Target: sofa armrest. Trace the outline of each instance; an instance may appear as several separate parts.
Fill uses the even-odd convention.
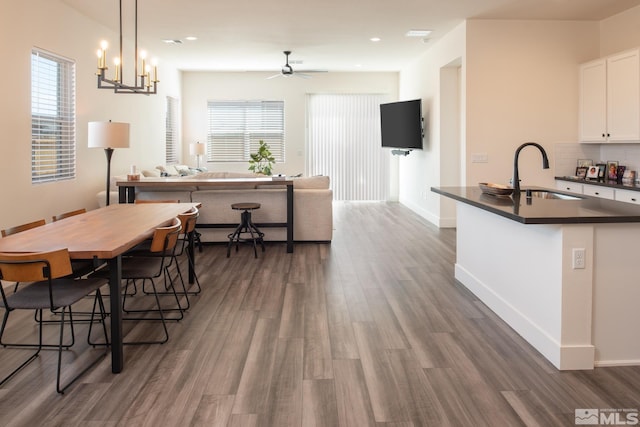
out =
[[[333,214],[332,205],[333,193],[331,189],[294,189],[294,240],[299,241],[331,241],[333,228]]]

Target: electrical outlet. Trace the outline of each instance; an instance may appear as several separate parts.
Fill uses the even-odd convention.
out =
[[[585,249],[583,248],[573,248],[572,268],[575,269],[585,269],[585,256],[586,258]]]

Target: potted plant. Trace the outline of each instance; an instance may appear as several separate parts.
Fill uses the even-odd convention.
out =
[[[257,152],[250,155],[251,159],[249,161],[249,170],[259,174],[263,174],[268,176],[272,175],[272,169],[275,159],[270,151],[268,144],[264,143],[264,141],[260,139],[259,144],[260,144]]]

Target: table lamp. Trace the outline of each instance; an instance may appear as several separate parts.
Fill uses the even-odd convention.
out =
[[[104,148],[107,160],[106,198],[106,205],[110,205],[110,164],[114,148],[129,148],[129,123],[110,122],[88,122],[88,148]]]
[[[202,144],[198,142],[190,144],[190,149],[191,155],[195,155],[197,160],[197,167],[199,170],[200,166],[200,157],[204,155],[205,155],[205,144]]]

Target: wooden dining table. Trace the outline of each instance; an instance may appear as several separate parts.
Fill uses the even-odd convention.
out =
[[[0,239],[0,252],[40,252],[63,248],[67,248],[72,259],[88,259],[103,260],[108,263],[110,273],[109,284],[110,292],[112,373],[120,373],[124,367],[121,291],[122,267],[122,254],[153,235],[155,228],[166,225],[180,214],[200,205],[199,203],[154,203],[152,204],[115,204],[91,211],[6,237]]]

